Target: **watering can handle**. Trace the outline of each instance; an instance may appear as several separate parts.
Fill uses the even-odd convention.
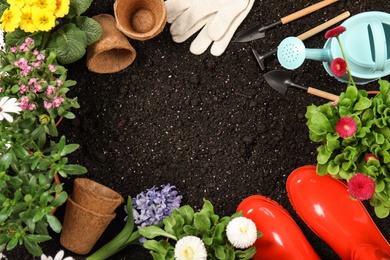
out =
[[[375,62],[375,66],[372,71],[384,71],[386,63],[387,56],[386,37],[382,23],[378,20],[374,20],[370,22],[370,25],[374,44]]]

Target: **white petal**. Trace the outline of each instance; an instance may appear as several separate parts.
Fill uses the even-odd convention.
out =
[[[7,120],[7,121],[12,123],[13,121],[13,117],[6,113],[0,112],[0,115]],[[0,120],[3,120],[1,118],[0,116]]]
[[[9,98],[9,97],[6,96],[6,97],[1,98],[0,101],[0,107],[1,107],[6,103]]]
[[[64,252],[65,251],[61,250],[55,255],[54,260],[62,260],[62,259],[64,256]]]

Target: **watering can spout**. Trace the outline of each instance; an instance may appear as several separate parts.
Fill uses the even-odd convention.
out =
[[[324,62],[331,62],[331,54],[329,49],[313,49],[307,48],[306,51],[306,59],[314,60]]]
[[[331,59],[331,54],[329,49],[314,49],[306,48],[302,40],[296,37],[287,37],[282,41],[278,47],[278,51],[277,53],[278,59],[281,65],[287,69],[295,69],[301,66],[305,59],[318,60],[316,61],[329,62]]]

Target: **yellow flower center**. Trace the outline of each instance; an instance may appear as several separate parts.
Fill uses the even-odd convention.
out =
[[[195,254],[192,248],[191,247],[187,247],[186,249],[185,247],[183,254],[186,258],[187,259],[191,259],[193,258]]]

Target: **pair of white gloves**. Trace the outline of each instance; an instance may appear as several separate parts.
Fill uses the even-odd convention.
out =
[[[173,41],[179,43],[183,42],[200,30],[201,30],[191,44],[190,49],[191,53],[198,55],[204,53],[212,43],[210,53],[215,56],[219,56],[225,51],[235,32],[247,15],[253,6],[254,0],[166,0],[165,4],[167,12],[167,22],[171,24],[170,31]]]

